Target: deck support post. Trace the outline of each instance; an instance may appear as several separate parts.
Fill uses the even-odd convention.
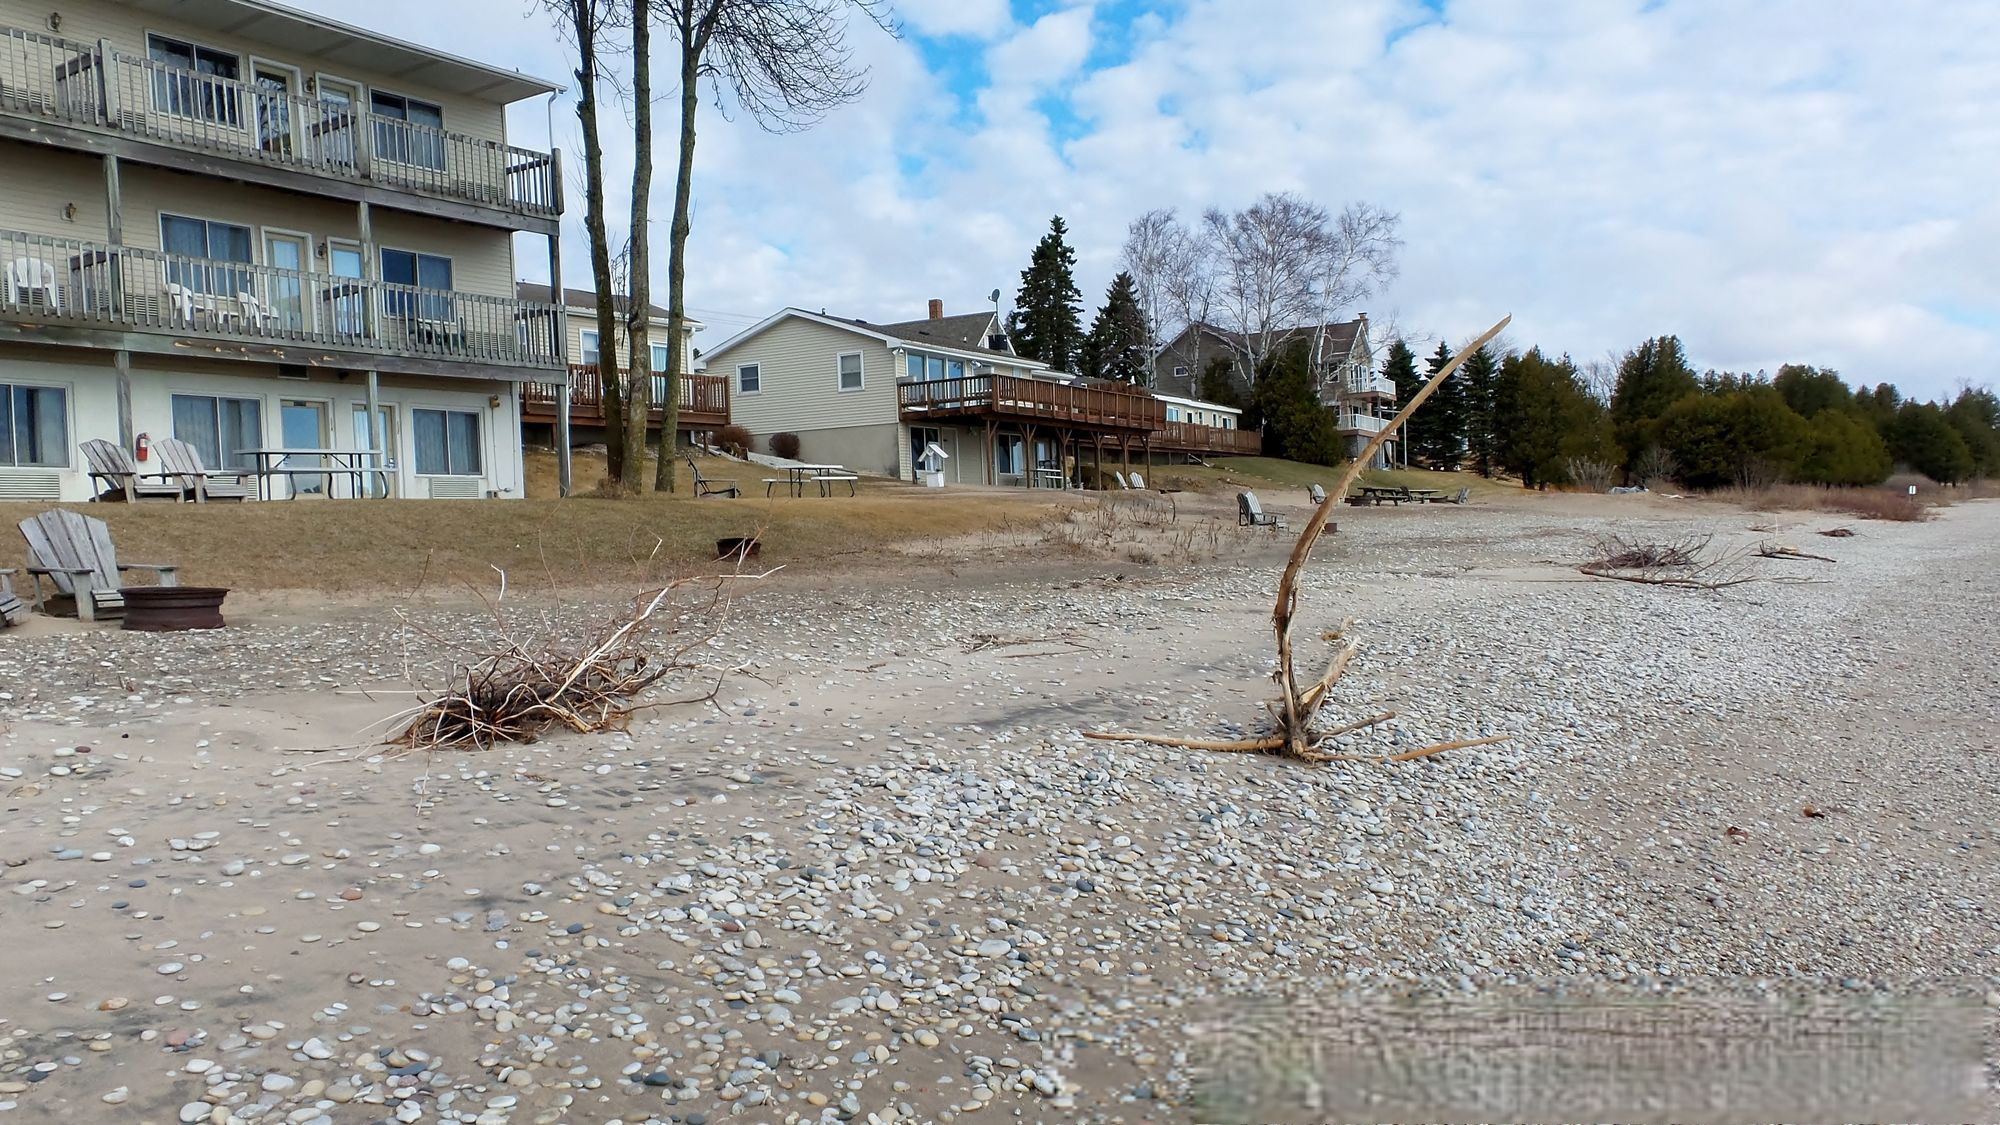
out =
[[[369,453],[369,466],[376,469],[385,469],[386,436],[381,418],[379,372],[373,368],[365,371],[366,448]],[[392,494],[386,476],[370,474],[357,479],[357,486],[365,487],[370,479],[383,489],[384,499]]]
[[[123,239],[122,234],[122,178],[119,157],[107,153],[103,158],[106,189],[108,255],[105,264],[104,284],[108,287],[108,310],[122,323],[124,315],[122,280]],[[98,307],[93,299],[90,306],[93,311]],[[72,302],[78,298],[73,294]]]
[[[133,448],[136,436],[131,401],[131,359],[129,350],[118,350],[113,352],[113,363],[116,374],[116,405],[120,444],[128,451]]]
[[[1035,487],[1039,466],[1035,435],[1036,429],[1031,423],[1023,422],[1020,427],[1022,432],[1022,465],[1023,487],[1031,489]],[[1026,464],[1030,460],[1037,460],[1036,464],[1032,466]]]
[[[573,489],[573,476],[571,422],[573,373],[567,363],[567,303],[562,276],[559,232],[551,232],[548,237],[551,301],[556,310],[551,325],[556,363],[562,375],[556,410],[553,441],[558,461],[558,492],[560,497],[570,497]],[[560,152],[554,154],[552,169],[557,201],[562,200]]]
[[[984,419],[984,455],[986,484],[997,485],[997,468],[995,462],[995,423],[990,415]]]

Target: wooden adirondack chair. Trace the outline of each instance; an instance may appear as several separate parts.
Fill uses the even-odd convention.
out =
[[[60,508],[23,520],[19,525],[35,564],[26,568],[34,582],[35,602],[46,610],[41,579],[47,576],[55,591],[49,600],[61,595],[74,599],[76,615],[85,622],[123,614],[122,573],[134,570],[155,572],[160,586],[178,585],[177,566],[154,564],[119,563],[105,522]]]
[[[205,469],[197,448],[181,440],[164,438],[152,442],[152,452],[158,456],[162,473],[199,504],[212,500],[243,501],[251,494],[251,486],[245,482],[249,474],[236,472]]]
[[[1324,504],[1326,497],[1325,489],[1318,483],[1309,484],[1308,495],[1309,501],[1316,506]]]
[[[1278,530],[1285,530],[1287,526],[1282,518],[1274,514],[1264,512],[1254,493],[1246,491],[1238,494],[1239,516],[1239,526],[1268,526]]]
[[[185,498],[182,486],[162,472],[141,473],[129,452],[122,447],[99,438],[81,443],[80,447],[89,465],[88,474],[94,489],[103,481],[108,484],[98,494],[98,500],[120,499],[129,502],[144,500],[166,500],[178,502]]]
[[[13,590],[12,577],[17,571],[13,568],[0,568],[0,628],[21,623],[28,616],[28,608],[18,597]]]

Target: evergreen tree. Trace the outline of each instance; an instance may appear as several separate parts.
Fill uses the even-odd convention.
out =
[[[1895,460],[1940,483],[1953,484],[1969,478],[1974,470],[1973,455],[1958,431],[1949,422],[1944,410],[1932,403],[1904,402],[1897,412],[1888,436],[1888,443]]]
[[[1490,348],[1484,346],[1464,363],[1452,382],[1458,384],[1467,455],[1473,470],[1483,477],[1492,478],[1498,464],[1497,446],[1499,437],[1495,412],[1499,362]]]
[[[1442,384],[1414,417],[1422,417],[1428,412],[1429,422],[1422,434],[1419,443],[1412,446],[1430,468],[1443,471],[1456,470],[1463,456],[1465,421],[1464,399],[1458,380],[1452,379]],[[1433,377],[1451,361],[1452,351],[1441,342],[1427,363],[1427,377]]]
[[[1081,348],[1081,374],[1141,385],[1149,382],[1151,365],[1149,361],[1150,329],[1138,301],[1136,285],[1130,273],[1121,271],[1115,278]]]
[[[1795,475],[1800,481],[1841,486],[1862,486],[1878,484],[1890,474],[1892,463],[1888,448],[1874,427],[1852,409],[1819,409],[1807,421],[1805,449]]]
[[[1660,443],[1659,420],[1671,408],[1700,387],[1677,337],[1664,336],[1649,340],[1626,354],[1620,364],[1610,406],[1616,437],[1629,467],[1645,449]]]
[[[1831,369],[1789,364],[1780,368],[1773,384],[1791,409],[1804,418],[1811,419],[1825,410],[1847,410],[1855,404],[1854,395],[1837,372]]]
[[[1535,488],[1571,482],[1571,464],[1584,461],[1609,462],[1613,450],[1605,405],[1592,395],[1576,365],[1567,357],[1552,361],[1536,348],[1504,360],[1495,379],[1494,404],[1497,464],[1521,477],[1524,487]]]
[[[1262,362],[1252,394],[1262,420],[1265,455],[1306,463],[1332,465],[1343,461],[1340,440],[1333,413],[1321,403],[1310,368],[1310,350],[1302,343],[1289,346]]]
[[[1254,403],[1249,402],[1236,375],[1234,363],[1227,355],[1210,359],[1199,375],[1195,385],[1196,397],[1220,405],[1234,407],[1248,411],[1242,421],[1243,428],[1256,428]]]
[[[1393,385],[1399,402],[1407,402],[1421,389],[1423,382],[1417,371],[1414,354],[1403,339],[1397,338],[1389,347],[1381,374]],[[1418,451],[1421,447],[1419,443],[1429,417],[1427,408],[1420,410],[1409,419],[1394,440],[1401,442],[1406,451]]]
[[[1066,226],[1060,214],[1052,218],[1049,232],[1035,246],[1028,269],[1023,271],[1014,309],[1007,321],[1015,349],[1022,355],[1042,361],[1057,371],[1072,372],[1078,360],[1083,338],[1080,297],[1074,281],[1075,252],[1066,242]]]
[[[1681,483],[1690,488],[1714,488],[1734,484],[1773,483],[1795,474],[1808,448],[1807,424],[1768,385],[1718,394],[1690,393],[1665,411],[1656,421],[1657,440],[1673,456]]]
[[[1972,478],[1986,478],[2000,473],[2000,399],[1991,390],[1973,390],[1965,389],[1946,411],[1947,420],[1958,433],[1967,446],[1972,458]]]

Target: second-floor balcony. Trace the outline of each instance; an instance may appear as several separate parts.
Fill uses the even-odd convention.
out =
[[[684,430],[714,430],[730,423],[729,379],[725,376],[685,374],[681,378],[681,392],[677,406],[677,428]],[[596,364],[570,365],[569,387],[572,425],[593,426],[604,423],[603,383]],[[552,423],[557,420],[563,384],[552,381],[533,381],[522,384],[522,415],[525,422]],[[666,375],[652,375],[649,405],[649,427],[657,430],[664,418]]]
[[[0,117],[58,124],[91,133],[110,134],[169,152],[206,154],[328,181],[365,185],[462,204],[501,214],[553,220],[561,206],[555,161],[550,155],[375,112],[329,89],[317,97],[117,51],[106,42],[80,43],[21,29],[0,28]]]
[[[1386,428],[1390,419],[1360,413],[1340,413],[1337,417],[1336,429],[1343,434],[1359,434],[1372,436]]]
[[[1246,456],[1256,456],[1262,452],[1262,432],[1254,430],[1212,426],[1197,423],[1175,421],[1166,423],[1150,437],[1153,447],[1164,451]]]
[[[929,417],[986,416],[1091,429],[1153,431],[1166,426],[1165,406],[1149,394],[1067,384],[1012,376],[978,375],[963,378],[907,382],[898,384],[899,410],[905,420]]]
[[[236,353],[283,362],[327,362],[350,367],[371,356],[406,361],[405,369],[448,371],[456,364],[557,369],[561,312],[556,306],[515,299],[180,255],[110,244],[0,231],[0,318],[28,327],[39,338],[123,349],[130,333],[165,338],[159,350],[179,349],[184,341],[211,339],[259,346],[216,349],[219,357]]]

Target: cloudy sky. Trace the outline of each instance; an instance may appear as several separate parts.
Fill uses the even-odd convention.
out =
[[[1698,366],[1747,371],[1806,361],[1930,395],[1993,379],[2000,348],[2000,3],[1966,0],[899,0],[900,38],[857,25],[852,44],[871,72],[868,94],[806,134],[774,136],[710,113],[701,122],[689,304],[710,326],[704,346],[786,304],[885,321],[921,316],[928,297],[971,312],[997,287],[1010,299],[1033,243],[1057,212],[1069,222],[1087,306],[1102,300],[1128,220],[1148,208],[1242,207],[1264,191],[1296,191],[1331,206],[1363,199],[1401,213],[1406,244],[1399,281],[1365,303],[1372,319],[1425,339],[1461,340],[1511,311],[1510,341],[1595,359],[1657,333],[1679,333]],[[309,8],[435,46],[560,80],[572,66],[527,0],[293,0]],[[671,197],[672,122],[663,119],[654,239],[662,285]],[[573,191],[564,250],[570,284],[588,285],[579,201]],[[511,127],[518,144],[547,139],[545,104],[518,106]],[[572,99],[557,105],[555,141],[580,169]],[[611,143],[615,178],[629,177],[629,137]],[[523,242],[523,275],[542,278],[545,254]]]

